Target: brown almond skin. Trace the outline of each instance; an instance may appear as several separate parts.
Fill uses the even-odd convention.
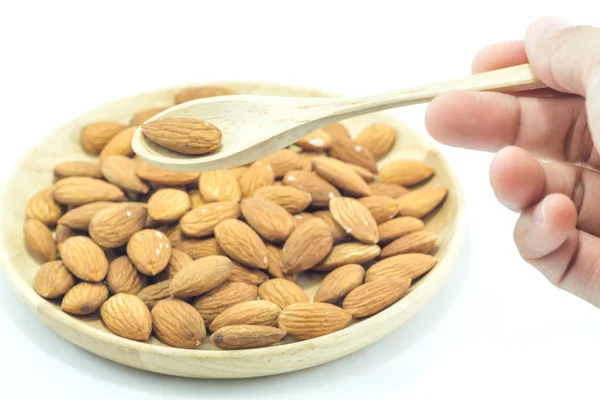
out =
[[[395,240],[383,248],[381,252],[380,258],[386,258],[400,254],[409,253],[426,253],[433,249],[437,241],[437,236],[435,233],[425,230],[421,230],[401,237]]]
[[[346,163],[358,165],[377,175],[378,171],[376,161],[372,153],[366,148],[352,140],[337,139],[339,140],[334,141],[329,151],[330,157],[336,158]]]
[[[129,157],[120,155],[111,155],[104,158],[100,166],[100,170],[104,178],[109,182],[117,186],[125,191],[141,193],[148,193],[149,187],[136,175],[137,167],[137,163]]]
[[[171,297],[171,293],[170,288],[171,280],[169,279],[147,286],[139,292],[138,292],[137,296],[144,302],[149,309],[153,308],[157,302],[163,299]]]
[[[53,197],[58,203],[67,205],[76,206],[101,201],[122,201],[127,199],[121,189],[114,185],[99,179],[84,177],[69,177],[60,180],[53,186]]]
[[[219,256],[209,256],[196,260],[182,268],[173,278],[170,285],[170,289],[173,296],[183,298],[198,296],[211,290],[218,286],[227,280],[231,273],[231,262],[227,257]]]
[[[191,206],[191,209],[194,209],[205,204],[206,204],[199,191],[197,190],[190,190],[188,193]]]
[[[269,278],[267,274],[261,270],[250,268],[245,267],[241,265],[236,262],[232,262],[232,271],[230,277],[227,279],[232,282],[242,282],[247,283],[253,285],[260,285],[268,280]]]
[[[332,184],[345,193],[350,195],[359,196],[369,196],[371,193],[370,189],[367,184],[354,170],[350,165],[336,159],[328,157],[321,156],[315,158],[312,163],[313,169],[318,175]]]
[[[111,139],[126,127],[126,126],[120,123],[112,121],[101,121],[99,122],[91,123],[84,127],[80,134],[80,143],[85,152],[89,154],[98,154]]]
[[[189,255],[193,260],[208,256],[217,255],[226,255],[219,245],[216,238],[212,237],[210,238],[201,239],[193,238],[183,238],[177,246],[178,249],[183,251]]]
[[[100,152],[98,160],[100,164],[106,157],[112,155],[120,155],[129,157],[134,155],[131,143],[133,139],[134,134],[138,127],[138,125],[134,125],[126,128],[122,130],[113,137]]]
[[[227,171],[237,179],[239,180],[245,173],[250,168],[247,166],[238,166],[240,167],[236,167],[227,169]]]
[[[225,282],[195,300],[193,304],[203,317],[206,323],[209,324],[220,314],[227,309],[239,303],[256,300],[258,295],[258,290],[257,286],[241,282]]]
[[[284,186],[290,186],[304,191],[310,194],[312,199],[311,205],[317,207],[327,207],[332,198],[341,196],[339,190],[313,172],[294,170],[287,173],[282,180]]]
[[[273,185],[275,178],[274,171],[269,163],[265,161],[260,160],[251,164],[250,166],[238,180],[242,194],[242,198],[247,198],[252,196],[256,190],[262,187]]]
[[[250,198],[242,200],[240,206],[241,212],[249,225],[264,239],[273,243],[282,243],[288,238],[296,226],[296,221],[291,214],[282,207],[272,201],[260,198]]]
[[[199,87],[192,87],[184,89],[177,93],[174,98],[175,104],[180,104],[189,101],[197,99],[204,98],[227,95],[233,95],[239,93],[229,88],[220,86],[201,86]]]
[[[365,276],[365,270],[360,264],[349,264],[338,268],[329,273],[323,280],[319,286],[315,295],[314,300],[316,302],[332,303],[333,304],[337,303],[355,288],[362,284]]]
[[[34,219],[39,221],[50,227],[54,226],[61,217],[63,213],[63,207],[54,200],[51,187],[48,189],[44,189],[38,192],[28,201],[25,212],[27,219]]]
[[[333,235],[327,223],[321,219],[313,219],[302,224],[294,230],[284,245],[281,254],[281,267],[283,272],[287,274],[306,270],[317,264],[327,256],[333,247]]]
[[[334,139],[351,139],[351,137],[346,127],[342,124],[338,122],[336,122],[321,128],[326,132]]]
[[[102,283],[93,283],[83,282],[74,286],[64,297],[61,304],[62,310],[70,314],[79,315],[88,315],[97,311],[108,298],[109,292],[106,286]]]
[[[378,225],[384,222],[388,221],[395,217],[398,213],[398,204],[393,198],[385,196],[369,196],[361,198],[357,200],[366,207],[369,211],[375,220]]]
[[[376,196],[386,196],[396,198],[408,192],[408,189],[402,186],[394,184],[386,183],[376,182],[374,183],[370,183],[369,186],[371,190],[371,195]]]
[[[81,177],[102,178],[100,167],[97,163],[92,162],[80,161],[66,161],[58,164],[54,166],[53,171],[54,175],[58,178],[75,177]]]
[[[241,221],[233,219],[229,219],[220,223],[215,227],[214,232],[215,236],[220,247],[230,258],[248,267],[262,269],[267,269],[268,265],[267,251],[265,246],[260,237],[248,225]]]
[[[102,306],[100,310],[102,321],[109,330],[117,335],[131,340],[142,341],[148,340],[152,331],[152,318],[149,309],[139,297],[130,294],[120,293],[109,298]]]
[[[212,235],[216,226],[223,221],[230,219],[235,219],[239,217],[241,212],[239,204],[234,202],[218,202],[205,204],[197,208],[191,210],[182,216],[180,223],[182,231],[187,235],[193,237],[204,237]]]
[[[380,243],[388,243],[398,238],[411,233],[424,229],[424,223],[419,219],[412,217],[399,217],[383,223],[378,226],[379,236],[380,234]]]
[[[52,261],[56,260],[56,246],[50,230],[45,224],[37,220],[29,219],[24,223],[23,231],[26,247],[35,258],[43,262]]]
[[[414,253],[402,254],[390,257],[380,261],[374,264],[369,268],[365,277],[365,282],[368,282],[379,279],[394,278],[407,278],[413,280],[423,275],[433,268],[437,263],[436,258],[428,254]]]
[[[291,214],[297,214],[302,212],[310,205],[312,198],[309,193],[291,186],[266,186],[256,190],[253,195],[253,197],[258,197],[272,201],[284,208]]]
[[[168,188],[158,190],[152,194],[148,201],[148,215],[154,220],[161,223],[172,223],[178,221],[184,214],[190,210],[191,206],[190,196],[183,190]]]
[[[97,212],[91,220],[88,227],[91,238],[102,247],[109,248],[117,248],[127,243],[134,234],[144,228],[147,220],[147,209],[143,203],[126,202],[113,205]]]
[[[199,173],[193,172],[181,172],[161,169],[143,161],[138,165],[137,174],[141,179],[158,184],[169,185],[169,186],[186,185],[197,181],[200,175]]]
[[[55,299],[65,294],[74,286],[76,282],[74,277],[64,265],[62,261],[51,261],[43,264],[36,273],[34,280],[34,289],[39,295],[47,299]]]
[[[318,265],[311,269],[315,271],[330,271],[345,264],[361,264],[376,259],[380,254],[381,250],[379,246],[375,245],[370,245],[358,242],[350,242],[334,246],[328,256]]]
[[[201,315],[193,306],[181,300],[175,299],[166,299],[158,301],[151,311],[153,331],[160,341],[174,347],[188,349],[197,349],[206,337],[206,329],[205,324]]]
[[[223,350],[247,349],[267,347],[280,341],[287,333],[283,330],[278,328],[265,326],[241,325],[234,325],[232,326],[226,326],[218,330],[211,335],[211,343],[216,347]]]
[[[310,152],[304,151],[300,153],[300,166],[299,170],[307,171],[309,172],[313,170],[312,163],[313,160],[317,157],[323,155],[323,153],[321,152]]]
[[[206,202],[239,202],[242,195],[240,186],[236,177],[227,170],[220,170],[216,171],[208,171],[201,174],[199,182],[199,189],[203,199]]]
[[[55,238],[56,246],[59,252],[61,247],[62,243],[70,237],[75,236],[81,236],[85,233],[70,228],[61,224],[57,224],[55,231]]]
[[[142,124],[142,132],[149,140],[175,152],[192,155],[199,155],[209,153],[220,147],[222,138],[222,133],[218,128],[209,122],[193,118],[161,118]]]
[[[379,235],[376,222],[372,215],[366,207],[357,200],[349,197],[339,197],[331,200],[330,205],[330,210],[333,217],[351,236],[360,241],[367,244],[376,244],[379,240]]]
[[[428,165],[422,162],[415,160],[396,160],[387,163],[382,166],[379,175],[380,182],[385,183],[390,183],[405,186],[412,186],[423,182],[429,179],[434,174],[434,170]]]
[[[61,248],[61,255],[63,262],[70,272],[82,280],[92,282],[100,282],[106,277],[108,270],[108,261],[104,252],[100,247],[89,238],[84,236],[74,236],[63,242]]]
[[[311,303],[310,302],[293,304],[287,307],[279,314],[278,321],[278,326],[289,334],[288,335],[298,340],[306,340],[326,335],[340,330],[348,326],[352,319],[352,315],[345,310],[332,304],[315,302]]]
[[[240,325],[277,326],[277,318],[282,309],[272,302],[263,300],[254,300],[237,304],[227,309],[217,316],[210,325],[210,331],[215,332],[225,326]]]
[[[135,268],[127,256],[122,256],[113,260],[109,265],[106,280],[109,289],[112,294],[122,293],[137,294],[146,286],[147,278]]]
[[[395,144],[397,136],[397,132],[395,128],[385,123],[375,123],[365,128],[355,139],[355,141],[370,151],[377,160],[388,154]]]
[[[447,196],[448,190],[445,188],[434,187],[436,188],[426,188],[416,189],[397,198],[397,202],[400,215],[405,216],[410,216],[418,218],[422,218],[429,214],[443,202]]]
[[[275,278],[263,283],[259,288],[258,292],[260,299],[270,301],[276,304],[283,309],[284,308],[291,304],[305,302],[309,301],[307,294],[303,291],[301,287],[288,280],[280,278]]]
[[[326,210],[322,210],[312,213],[313,216],[321,219],[326,222],[329,226],[332,232],[333,236],[333,243],[338,244],[349,241],[352,238],[346,232],[344,228],[334,219],[330,211]]]
[[[298,273],[284,274],[281,265],[281,249],[273,244],[266,244],[268,260],[268,272],[272,277],[277,278],[282,278],[290,281],[295,282],[297,278]]]
[[[295,169],[299,169],[301,165],[301,159],[300,154],[294,151],[287,149],[281,149],[269,155],[264,157],[263,160],[269,163],[272,167],[275,178],[280,178],[284,176],[288,171]]]
[[[353,164],[346,164],[355,171],[366,183],[370,183],[376,180],[376,175],[370,171],[360,166]],[[369,191],[371,191],[371,187],[368,185],[366,186],[369,186]]]
[[[332,144],[333,140],[331,136],[324,130],[319,129],[315,131],[310,133],[295,143],[294,144],[304,150],[309,151],[322,151],[330,148]]]
[[[83,205],[72,209],[64,214],[58,221],[58,223],[73,229],[84,230],[88,230],[89,224],[91,220],[98,212],[115,204],[116,203],[105,201],[101,201]]]
[[[313,219],[317,218],[312,214],[307,212],[305,212],[298,214],[294,215],[294,217],[296,220],[298,226],[312,219]]]
[[[407,291],[411,283],[411,279],[380,279],[363,284],[351,291],[345,298],[343,304],[343,308],[349,312],[356,318],[363,318],[378,313],[391,305],[401,298]]]
[[[137,232],[132,236],[127,245],[127,255],[131,261],[140,272],[148,276],[154,276],[163,271],[168,264],[171,257],[171,248],[170,241],[164,233],[154,229],[146,229]]]
[[[179,249],[173,248],[171,250],[171,256],[169,260],[169,263],[165,269],[154,277],[155,281],[159,281],[168,279],[172,279],[176,273],[180,271],[183,267],[192,262],[193,260],[188,254]]]
[[[157,107],[155,108],[151,108],[139,111],[133,115],[130,121],[130,125],[134,126],[143,124],[144,122],[167,109],[166,107]]]

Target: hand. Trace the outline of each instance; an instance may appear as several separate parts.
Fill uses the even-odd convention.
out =
[[[514,240],[523,259],[541,271],[550,282],[600,307],[600,171],[600,157],[597,149],[600,145],[600,28],[572,26],[553,18],[544,18],[531,25],[524,41],[495,44],[481,51],[473,62],[473,72],[481,72],[529,62],[537,76],[552,89],[537,94],[516,96],[499,93],[458,92],[441,95],[431,102],[426,115],[426,126],[431,135],[442,143],[471,149],[497,152],[490,167],[490,180],[497,199],[508,208],[520,213],[514,232]]]

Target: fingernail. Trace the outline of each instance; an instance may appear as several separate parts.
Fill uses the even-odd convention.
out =
[[[559,17],[546,17],[536,20],[531,26],[531,30],[538,32],[544,32],[549,33],[559,31],[573,26],[574,25],[567,20]]]
[[[547,198],[544,198],[541,203],[536,206],[535,207],[532,216],[532,222],[537,225],[541,225],[544,223],[546,216],[546,208]]]

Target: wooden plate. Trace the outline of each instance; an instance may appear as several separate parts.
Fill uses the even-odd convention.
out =
[[[51,186],[53,166],[61,161],[90,159],[83,152],[79,144],[79,132],[86,124],[102,120],[116,120],[127,124],[135,112],[148,108],[172,105],[174,96],[182,87],[172,87],[132,96],[107,104],[78,117],[57,129],[35,146],[14,169],[3,186],[0,196],[0,243],[2,247],[0,258],[2,268],[18,294],[34,314],[50,328],[70,342],[102,357],[133,367],[165,374],[189,377],[222,378],[236,378],[274,375],[307,368],[335,360],[358,350],[380,339],[400,327],[424,306],[442,285],[456,260],[463,241],[465,226],[464,205],[460,186],[446,160],[417,133],[388,115],[376,113],[344,121],[345,125],[354,136],[372,122],[385,122],[398,128],[400,133],[395,148],[383,161],[401,158],[411,158],[425,161],[438,172],[428,184],[446,185],[450,192],[443,206],[426,220],[427,228],[439,234],[439,241],[434,253],[439,263],[423,278],[418,281],[404,298],[379,314],[357,322],[343,330],[311,340],[296,342],[290,339],[268,348],[231,351],[216,350],[206,341],[199,350],[189,350],[167,347],[154,338],[142,343],[121,338],[108,332],[97,315],[81,318],[73,317],[63,312],[57,303],[49,302],[39,296],[32,288],[33,279],[40,264],[31,257],[25,249],[22,231],[27,201],[38,191]],[[265,83],[220,82],[220,85],[228,86],[242,93],[305,96],[331,96],[316,90]],[[299,282],[310,296],[314,295],[318,282],[315,275]]]

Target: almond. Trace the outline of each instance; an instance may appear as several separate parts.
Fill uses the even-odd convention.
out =
[[[226,170],[219,170],[217,171],[209,171],[201,174],[199,183],[199,187],[202,198],[205,202],[239,202],[241,198],[241,189],[237,179],[231,173]]]
[[[177,248],[187,253],[190,257],[194,259],[198,259],[204,257],[214,255],[226,255],[217,242],[216,238],[212,237],[207,239],[186,238],[181,241]]]
[[[100,201],[87,204],[74,208],[63,215],[58,221],[58,223],[73,229],[84,230],[88,230],[89,224],[91,220],[98,212],[115,204],[107,201]]]
[[[377,160],[388,154],[396,142],[397,134],[397,130],[393,127],[384,123],[375,123],[365,128],[355,139],[355,141],[370,151]]]
[[[294,230],[284,245],[281,254],[281,267],[284,273],[289,273],[298,272],[309,269],[324,259],[331,250],[333,245],[333,235],[327,223],[320,219],[314,219],[304,223]]]
[[[249,167],[247,166],[240,166],[238,167],[231,168],[226,170],[237,179],[239,180],[240,179],[242,175],[244,175],[247,170],[248,172]]]
[[[413,280],[423,275],[434,267],[437,263],[436,258],[428,254],[412,253],[402,254],[390,257],[373,264],[369,269],[365,277],[366,282],[387,278],[407,278]]]
[[[326,222],[332,232],[333,236],[333,244],[337,244],[349,241],[350,237],[346,232],[344,228],[334,219],[330,211],[324,210],[320,210],[322,211],[317,211],[312,214],[313,216],[321,219]]]
[[[37,220],[29,219],[24,223],[23,233],[27,249],[31,252],[33,256],[43,262],[52,261],[56,260],[56,246],[50,230],[45,224]]]
[[[241,325],[235,325],[233,326],[225,326],[214,333],[211,337],[211,343],[216,347],[224,350],[247,349],[267,347],[281,340],[287,333],[283,330],[278,328],[265,326]]]
[[[333,217],[351,236],[360,241],[367,244],[376,244],[379,240],[379,236],[377,227],[377,223],[367,208],[357,200],[349,197],[339,197],[331,200],[330,205],[331,213]]]
[[[98,154],[103,148],[112,138],[126,127],[126,126],[120,123],[111,121],[104,121],[100,122],[92,123],[84,127],[80,134],[80,141],[83,148],[88,154]]]
[[[231,95],[238,94],[237,92],[229,88],[218,86],[203,86],[199,87],[193,87],[184,89],[177,93],[175,97],[175,104],[180,104],[189,101],[197,99],[204,98],[227,95]]]
[[[266,247],[258,235],[248,225],[241,221],[233,219],[229,219],[220,223],[215,227],[214,232],[215,236],[220,247],[229,257],[245,266],[262,269],[267,269],[268,265],[267,252]]]
[[[332,198],[341,196],[340,195],[339,191],[332,185],[312,172],[305,171],[293,170],[286,174],[283,179],[283,184],[286,186],[290,186],[304,191],[310,194],[312,198],[311,204],[316,207],[327,207]]]
[[[221,256],[209,256],[194,261],[188,264],[177,273],[172,280],[170,287],[171,292],[174,296],[184,298],[198,296],[211,290],[227,280],[231,273],[231,262],[227,257]]]
[[[418,184],[423,182],[430,178],[434,174],[434,170],[428,165],[422,162],[415,160],[397,160],[389,162],[382,166],[379,175],[379,182],[395,184],[403,186],[409,186]]]
[[[182,216],[180,223],[182,231],[187,235],[193,237],[204,237],[212,235],[216,226],[223,221],[230,219],[237,219],[240,215],[240,205],[235,202],[218,202],[216,203],[209,203],[193,209]]]
[[[437,240],[437,236],[435,233],[425,230],[420,230],[401,237],[393,241],[382,249],[380,257],[383,259],[400,254],[409,253],[428,253],[435,245]]]
[[[398,204],[393,198],[385,196],[369,196],[365,197],[361,197],[358,201],[367,208],[375,220],[378,225],[384,222],[388,221],[393,218],[398,214]]]
[[[139,293],[146,284],[146,277],[137,271],[127,256],[122,256],[113,260],[109,265],[106,280],[110,292],[114,294],[123,293],[135,294]]]
[[[142,273],[148,276],[154,276],[164,270],[169,262],[171,255],[171,246],[169,241],[165,234],[155,229],[147,229],[136,232],[131,237],[127,245],[127,254],[129,258],[138,270]]]
[[[133,115],[130,121],[130,125],[134,126],[143,124],[144,122],[167,109],[167,107],[156,107],[158,108],[153,108],[142,110],[138,112]]]
[[[34,279],[34,289],[39,295],[47,299],[55,299],[67,293],[75,284],[75,278],[64,265],[62,261],[51,261],[43,264],[38,270]]]
[[[256,190],[262,187],[273,185],[275,177],[273,170],[270,164],[267,162],[259,160],[251,164],[248,170],[238,179],[243,198],[251,197]]]
[[[105,254],[100,247],[89,238],[84,236],[74,236],[64,241],[61,247],[61,257],[65,265],[74,275],[83,280],[93,282],[100,282],[106,277],[108,269],[108,261]]]
[[[147,218],[147,211],[145,205],[141,203],[126,202],[115,204],[97,212],[90,221],[89,226],[90,237],[97,243],[102,246],[108,248],[116,248],[126,244],[134,233],[144,228]]]
[[[274,243],[280,243],[285,241],[289,236],[296,226],[296,222],[292,215],[279,205],[272,201],[256,197],[257,198],[247,198],[242,201],[240,206],[242,214],[250,226],[265,239]]]
[[[130,126],[122,130],[113,137],[105,146],[100,153],[98,160],[100,163],[107,157],[111,155],[133,156],[134,152],[131,145],[135,131],[137,130],[139,123],[134,126]]]
[[[269,301],[276,304],[283,309],[284,308],[291,304],[305,302],[309,301],[307,294],[303,291],[301,287],[288,280],[280,278],[274,278],[264,283],[260,286],[258,291],[260,299]]]
[[[52,194],[53,190],[51,189],[43,189],[34,195],[28,202],[26,208],[26,217],[29,219],[35,219],[49,226],[54,226],[61,217],[64,208],[55,201]]]
[[[187,192],[177,189],[166,188],[157,190],[148,200],[148,213],[150,217],[156,221],[164,223],[169,223],[178,221],[185,213],[189,211],[191,206],[190,197]]]
[[[183,242],[181,241],[189,239],[182,233],[179,223],[175,225],[164,225],[158,228],[158,229],[166,235],[170,242],[172,247],[177,247]]]
[[[308,171],[313,171],[312,162],[316,157],[322,156],[325,153],[319,152],[305,152],[307,151],[300,153],[300,165],[299,170]]]
[[[268,273],[273,277],[278,278],[282,278],[290,281],[295,282],[297,278],[297,273],[288,274],[284,274],[281,267],[281,249],[271,244],[266,244],[268,260]]]
[[[102,178],[102,176],[99,165],[96,163],[81,161],[72,161],[68,162],[63,162],[59,164],[55,165],[53,170],[54,174],[57,178],[76,177],[81,177]]]
[[[253,197],[261,198],[272,201],[285,209],[291,214],[296,214],[302,212],[310,205],[312,198],[310,194],[304,191],[291,186],[265,186],[255,191]]]
[[[263,300],[254,300],[237,304],[227,309],[217,316],[210,325],[210,331],[215,332],[225,326],[240,325],[276,326],[278,316],[282,309],[272,302]]]
[[[349,312],[356,318],[363,318],[378,313],[391,305],[401,298],[407,291],[411,283],[411,279],[382,279],[374,281],[368,282],[359,286],[350,292],[345,298],[343,304],[343,308]]]
[[[149,187],[139,179],[136,173],[137,165],[135,161],[125,156],[119,155],[111,155],[104,158],[100,167],[101,172],[105,179],[111,183],[126,191],[142,193],[146,193],[149,191]]]
[[[300,154],[294,151],[287,149],[281,149],[263,158],[263,161],[265,161],[271,165],[275,178],[280,178],[284,176],[288,171],[295,169],[299,169],[301,166],[301,159]]]
[[[351,139],[351,137],[346,127],[342,124],[338,122],[336,122],[322,128],[322,131],[323,130],[329,134],[333,139]]]
[[[326,335],[340,330],[348,326],[352,319],[352,315],[345,310],[332,304],[326,303],[310,303],[297,303],[285,308],[279,315],[278,322],[278,326],[289,334],[288,335],[298,340],[306,340]]]
[[[402,186],[394,184],[376,182],[378,183],[374,183],[368,184],[371,190],[371,194],[375,196],[386,196],[396,198],[408,192],[408,190]]]
[[[62,301],[61,306],[64,312],[76,315],[88,315],[97,311],[108,298],[109,292],[106,286],[102,283],[94,283],[82,282],[73,287],[72,289],[67,292]]]
[[[55,240],[56,246],[60,253],[60,248],[63,242],[70,237],[75,236],[84,236],[85,234],[84,232],[72,229],[64,225],[58,224],[55,230]]]
[[[193,260],[188,254],[179,249],[172,248],[169,263],[165,269],[159,274],[155,276],[155,279],[161,280],[172,279],[176,273],[180,271],[183,267],[192,262]]]
[[[159,301],[153,308],[151,312],[153,329],[154,333],[160,341],[166,344],[178,348],[195,349],[201,345],[206,336],[206,331],[205,324],[201,315],[194,307],[183,301],[176,299],[165,299]]]
[[[256,300],[258,292],[258,288],[256,286],[241,282],[226,282],[221,285],[213,289],[197,299],[194,303],[194,307],[199,311],[207,324],[209,324],[220,314],[227,309],[239,303]]]
[[[188,193],[191,206],[192,209],[196,208],[205,204],[206,204],[199,191],[200,190],[190,190]]]
[[[345,164],[347,165],[351,168],[367,183],[372,182],[376,179],[376,175],[370,171],[358,165],[352,164]]]
[[[99,179],[84,177],[69,177],[60,180],[53,186],[53,197],[57,202],[62,204],[76,206],[99,201],[121,201],[126,199],[125,195],[117,186]]]
[[[100,309],[102,321],[109,330],[117,335],[131,340],[144,341],[148,339],[152,331],[152,318],[149,309],[139,297],[129,294],[119,293],[106,300]]]
[[[171,280],[169,279],[148,286],[141,290],[137,295],[146,305],[150,309],[152,309],[158,301],[166,298],[170,298],[171,296],[170,288]]]
[[[313,169],[318,175],[335,186],[339,189],[348,194],[358,196],[368,196],[371,192],[366,182],[350,167],[345,163],[336,159],[327,157],[318,157],[313,160]]]
[[[378,172],[376,161],[374,156],[369,150],[352,140],[339,139],[335,141],[332,145],[329,151],[329,155],[342,161],[351,164],[359,165],[360,166],[375,174]]]
[[[298,214],[294,215],[294,217],[296,220],[297,226],[298,226],[312,219],[313,219],[317,218],[312,214],[310,213],[305,212]]]
[[[442,203],[446,197],[448,191],[446,188],[434,187],[426,188],[416,189],[398,197],[397,201],[399,208],[400,215],[421,218],[427,215]]]
[[[322,302],[336,304],[355,288],[362,284],[365,274],[365,270],[361,265],[355,264],[349,264],[338,268],[329,273],[323,280],[319,286],[315,295],[314,300],[316,302]]]
[[[424,229],[424,222],[415,217],[399,217],[383,223],[378,226],[378,229],[380,237],[380,243],[388,243],[400,237]]]
[[[330,148],[333,140],[329,134],[323,130],[320,129],[312,132],[295,143],[295,145],[307,151],[322,151]]]
[[[163,118],[147,122],[142,125],[142,133],[151,141],[175,152],[184,154],[195,155],[199,155],[209,153],[220,147],[222,138],[222,133],[218,128],[209,122],[193,118]]]
[[[326,258],[317,266],[311,269],[315,271],[330,271],[340,266],[348,264],[362,264],[377,258],[380,254],[381,250],[379,246],[375,245],[370,245],[358,242],[351,242],[334,246]]]
[[[228,280],[231,282],[242,282],[254,285],[259,285],[267,281],[268,277],[266,273],[260,270],[245,267],[235,262],[232,262],[232,271],[230,276]]]
[[[183,185],[189,184],[197,181],[199,177],[199,173],[191,172],[182,172],[166,170],[161,169],[145,162],[141,162],[138,167],[137,172],[138,177],[144,180],[155,183],[172,186]]]

